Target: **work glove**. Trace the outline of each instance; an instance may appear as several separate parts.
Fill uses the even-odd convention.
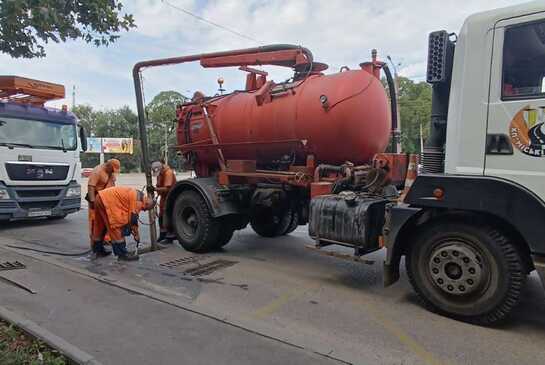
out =
[[[148,193],[149,194],[153,195],[155,193],[156,189],[154,186],[150,185],[151,186],[147,186],[146,189]]]

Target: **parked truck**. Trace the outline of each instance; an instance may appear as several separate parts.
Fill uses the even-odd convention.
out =
[[[356,258],[385,248],[384,281],[389,286],[398,280],[402,257],[410,282],[424,305],[435,312],[470,322],[490,324],[503,319],[519,301],[527,275],[536,269],[545,281],[545,28],[545,5],[541,1],[470,15],[457,35],[443,30],[429,34],[427,80],[433,87],[430,135],[421,155],[422,170],[414,177],[417,159],[400,151],[394,81],[386,64],[373,52],[372,59],[353,69],[344,66],[339,72],[326,74],[327,65],[315,61],[312,53],[302,46],[280,45],[140,62],[133,69],[141,129],[145,124],[139,73],[146,67],[198,61],[202,67],[237,67],[246,74],[246,87],[228,94],[209,96],[197,91],[191,101],[177,107],[178,150],[184,164],[195,172],[196,178],[179,181],[169,194],[165,218],[184,248],[193,252],[205,252],[226,246],[235,231],[250,225],[256,233],[267,238],[289,234],[299,225],[307,225],[316,250],[332,244],[352,248]],[[258,65],[271,65],[293,68],[292,79],[275,84]],[[380,80],[382,70],[386,77],[391,103]]]
[[[47,82],[14,76],[0,76],[0,221],[39,218],[59,219],[78,211],[81,205],[80,182],[81,178],[79,152],[86,149],[85,131],[79,127],[75,115],[67,111],[66,106],[61,109],[50,108],[43,105],[48,101],[65,98],[64,86]]]

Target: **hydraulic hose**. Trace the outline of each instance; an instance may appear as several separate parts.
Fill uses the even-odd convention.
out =
[[[84,256],[90,253],[91,253],[92,250],[90,249],[86,251],[77,253],[71,253],[55,251],[42,250],[23,246],[20,246],[7,244],[6,247],[22,250],[32,251],[35,252],[48,254],[55,255],[70,257],[77,257]]]
[[[397,151],[397,147],[399,144],[399,122],[397,118],[398,113],[397,94],[396,92],[395,81],[388,66],[385,62],[382,67],[385,74],[388,86],[390,98],[391,116],[392,143],[393,146],[392,151],[394,153],[398,153],[401,151]]]

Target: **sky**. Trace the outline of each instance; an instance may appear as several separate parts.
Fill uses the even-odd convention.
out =
[[[305,46],[313,52],[315,60],[329,64],[329,72],[337,72],[341,66],[357,67],[359,63],[369,60],[371,49],[376,48],[383,59],[389,54],[397,65],[400,74],[421,82],[425,76],[428,34],[432,31],[445,29],[457,33],[468,14],[524,2],[524,0],[271,0],[123,0],[124,10],[133,14],[138,27],[122,34],[120,39],[111,46],[98,48],[81,41],[46,45],[46,58],[29,60],[15,59],[0,53],[0,74],[17,75],[65,84],[68,98],[55,104],[72,104],[71,93],[75,85],[77,104],[88,104],[98,109],[111,109],[127,105],[135,110],[134,90],[131,71],[135,62],[151,59],[251,47],[268,44],[287,43]],[[216,81],[221,75],[225,80],[224,88],[230,90],[243,88],[244,74],[232,69],[203,69],[195,63],[147,70],[143,73],[146,102],[162,90],[174,90],[189,96],[198,89],[213,95],[218,87]],[[244,35],[239,36],[201,21],[179,10],[184,9]],[[289,69],[269,68],[271,79],[280,82],[290,77]]]

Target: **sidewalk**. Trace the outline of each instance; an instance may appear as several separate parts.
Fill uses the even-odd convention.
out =
[[[32,294],[0,280],[0,306],[34,322],[48,331],[64,339],[104,364],[309,364],[333,364],[337,362],[309,352],[179,308],[99,282],[41,261],[0,248],[1,261],[19,260],[27,265],[26,269],[1,272],[1,275],[31,288],[38,293]]]

